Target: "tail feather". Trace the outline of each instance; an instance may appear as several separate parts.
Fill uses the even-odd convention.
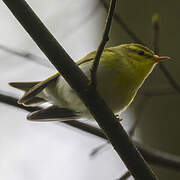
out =
[[[52,76],[48,78],[43,81],[33,82],[12,82],[8,84],[11,85],[11,86],[25,91],[25,93],[21,99],[20,98],[18,102],[19,104],[23,104],[25,105],[29,104],[28,102],[35,97],[38,97],[39,93],[41,93],[47,86],[53,84],[51,83],[55,83],[57,79],[60,75],[61,74],[57,73]],[[36,101],[38,100],[36,99],[35,99]]]
[[[27,94],[27,93],[31,95],[32,96],[28,96],[22,103],[21,100],[22,102],[22,97],[18,102],[19,104],[23,104],[25,106],[36,106],[46,102],[47,101],[42,98],[36,96],[41,90],[41,88],[37,89],[40,91],[35,91],[35,93],[28,93],[30,92],[42,82],[40,81],[36,81],[34,82],[10,82],[9,85],[13,87],[24,91],[25,93],[23,97]]]
[[[50,107],[36,111],[32,112],[33,113],[28,114],[27,119],[33,121],[39,121],[43,122],[50,121],[62,121],[73,120],[77,118],[78,117],[78,113],[70,109],[65,108],[61,108],[54,106],[50,106]]]
[[[32,100],[30,99],[32,99],[38,95],[45,87],[46,86],[42,85],[42,82],[41,82],[37,84],[31,88],[27,91],[25,93],[22,98],[18,100],[19,105],[20,104],[24,104],[24,105],[30,101]]]
[[[9,85],[15,88],[22,90],[26,92],[27,91],[37,84],[41,82],[39,81],[35,81],[37,82],[9,82]]]
[[[47,101],[42,98],[38,97],[34,97],[24,103],[23,104],[24,106],[31,107],[37,106],[47,102]]]

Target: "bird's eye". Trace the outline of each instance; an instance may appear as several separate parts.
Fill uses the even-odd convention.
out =
[[[139,49],[138,54],[143,56],[144,55],[145,55],[144,51],[140,50]]]

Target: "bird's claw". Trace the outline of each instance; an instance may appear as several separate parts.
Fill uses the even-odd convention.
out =
[[[119,118],[119,115],[115,115],[116,117],[116,119],[118,123],[122,121],[124,119]]]

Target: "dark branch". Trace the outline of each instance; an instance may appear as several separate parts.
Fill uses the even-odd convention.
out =
[[[101,150],[105,150],[103,149],[108,145],[110,144],[107,142],[95,148],[91,151],[90,156],[93,157],[97,155]]]
[[[132,174],[128,171],[127,171],[118,179],[116,180],[127,180],[131,175]]]
[[[145,42],[144,42],[138,38],[136,34],[130,29],[123,19],[119,16],[118,15],[117,13],[114,13],[114,19],[119,23],[122,28],[129,36],[129,38],[130,36],[132,40],[137,43],[144,44],[145,46]],[[106,1],[107,0],[100,0],[106,11],[108,11],[108,5]]]
[[[14,49],[1,44],[0,45],[0,50],[2,50],[8,53],[21,57],[25,58],[29,60],[33,60],[32,61],[37,63],[41,65],[47,66],[48,67],[53,67],[49,65],[48,64],[44,63],[45,59],[39,57],[29,52],[23,52],[19,50],[16,50]]]
[[[52,67],[51,64],[45,63],[45,59],[42,58],[30,52],[24,51],[9,47],[10,46],[6,46],[2,44],[0,44],[0,50],[4,51],[10,54],[24,58],[29,60],[33,60],[32,61],[44,66],[48,67]],[[84,16],[82,21],[81,19],[81,21],[77,23],[63,34],[62,37],[65,38],[68,36],[69,39],[72,33],[73,35],[77,29],[78,30],[79,27],[81,27],[90,20],[91,20],[96,13],[97,10],[100,5],[101,5],[100,2],[97,2],[95,6],[91,12],[87,15],[85,17]]]
[[[175,169],[179,171],[180,169],[180,158],[179,156],[175,156],[158,150],[152,148],[146,147],[134,141],[133,142],[135,143],[139,150],[147,161],[153,164],[160,165],[160,166],[170,168]],[[79,129],[83,131],[92,135],[94,135],[103,139],[107,140],[105,136],[100,129],[78,121],[73,120],[75,121],[70,121],[60,122],[66,124]],[[8,93],[0,91],[0,102],[16,107],[23,109],[29,112],[30,112],[41,109],[39,108],[41,107],[33,107],[31,108],[27,107],[17,104],[18,99],[11,96]]]
[[[16,107],[23,109],[27,111],[32,112],[40,109],[40,107],[28,107],[21,105],[17,103],[18,99],[13,97],[14,96],[8,95],[10,94],[2,91],[0,91],[0,102],[6,104]]]
[[[134,41],[137,43],[143,44],[147,46],[146,43],[139,39],[136,34],[132,31],[122,19],[122,18],[115,13],[114,16],[114,18],[118,23],[124,30],[132,39]],[[180,92],[180,87],[169,72],[167,68],[161,63],[159,63],[159,67],[160,69],[163,73],[170,84],[179,94]],[[108,9],[108,6],[105,0],[100,0],[104,6],[107,12]],[[157,49],[158,46],[154,44],[156,42],[157,44],[157,41],[153,41],[155,42],[153,43]],[[156,34],[158,30],[159,32],[159,26],[158,28],[154,28],[156,29]],[[156,25],[157,27],[157,23],[159,23],[157,20]],[[154,37],[156,36],[155,34]]]
[[[104,133],[111,143],[116,151],[123,161],[127,167],[131,172],[132,176],[136,179],[142,179],[153,180],[157,179],[144,160],[131,141],[120,123],[118,123],[116,117],[100,97],[97,92],[95,88],[89,88],[89,83],[88,79],[61,46],[39,19],[29,6],[24,0],[3,0],[8,7],[17,19],[21,24],[52,63],[70,85],[77,93],[83,102],[87,107],[99,125],[102,129]]]
[[[136,142],[136,146],[141,148],[139,148],[139,149],[142,154],[146,159],[149,163],[160,166],[169,168],[179,171],[180,169],[180,157],[164,152],[150,147],[140,145],[140,144]]]
[[[111,26],[112,21],[115,8],[116,2],[116,0],[111,0],[110,6],[109,8],[107,17],[105,27],[103,34],[102,39],[97,50],[97,51],[94,62],[93,61],[93,65],[91,71],[91,86],[93,86],[95,88],[97,84],[96,79],[96,75],[98,67],[102,53],[104,49],[106,43],[109,39],[109,33]]]

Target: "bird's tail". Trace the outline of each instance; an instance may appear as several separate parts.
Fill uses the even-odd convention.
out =
[[[59,73],[56,73],[56,74],[47,79],[43,81],[27,82],[10,82],[9,85],[15,88],[25,91],[24,95],[23,96],[18,102],[19,104],[23,104],[25,106],[36,106],[46,102],[47,101],[40,96],[39,95],[42,91],[43,90],[49,85],[55,82],[56,82],[57,78],[60,76]]]
[[[79,113],[67,108],[60,108],[52,105],[52,106],[36,111],[33,112],[28,114],[27,119],[33,121],[47,122],[48,121],[65,121],[74,120],[78,118]]]
[[[43,81],[29,82],[10,82],[9,85],[13,87],[24,91],[25,92],[23,96],[18,102],[19,104],[23,104],[25,106],[36,106],[41,104],[47,102],[43,97],[42,99],[41,92],[48,86],[50,86],[54,84],[52,83],[56,83],[57,78],[59,77],[59,73],[58,73]],[[37,121],[44,121],[42,122],[48,121],[52,121],[56,120],[60,121],[64,121],[77,119],[78,116],[79,118],[79,113],[67,108],[60,108],[53,105],[52,106],[36,111],[33,112],[28,114],[27,118],[28,120]]]
[[[23,97],[25,97],[28,93],[29,95],[30,90],[31,92],[34,86],[35,87],[40,83],[42,82],[38,81],[35,81],[37,82],[10,82],[9,85],[20,90],[23,90],[25,92]],[[39,93],[36,92],[36,94],[32,93],[34,94],[31,93],[31,96],[26,99],[25,101],[21,102],[22,98],[17,102],[20,104],[22,104],[26,106],[36,106],[46,102],[46,100],[44,100],[44,99],[37,96],[35,96]]]

